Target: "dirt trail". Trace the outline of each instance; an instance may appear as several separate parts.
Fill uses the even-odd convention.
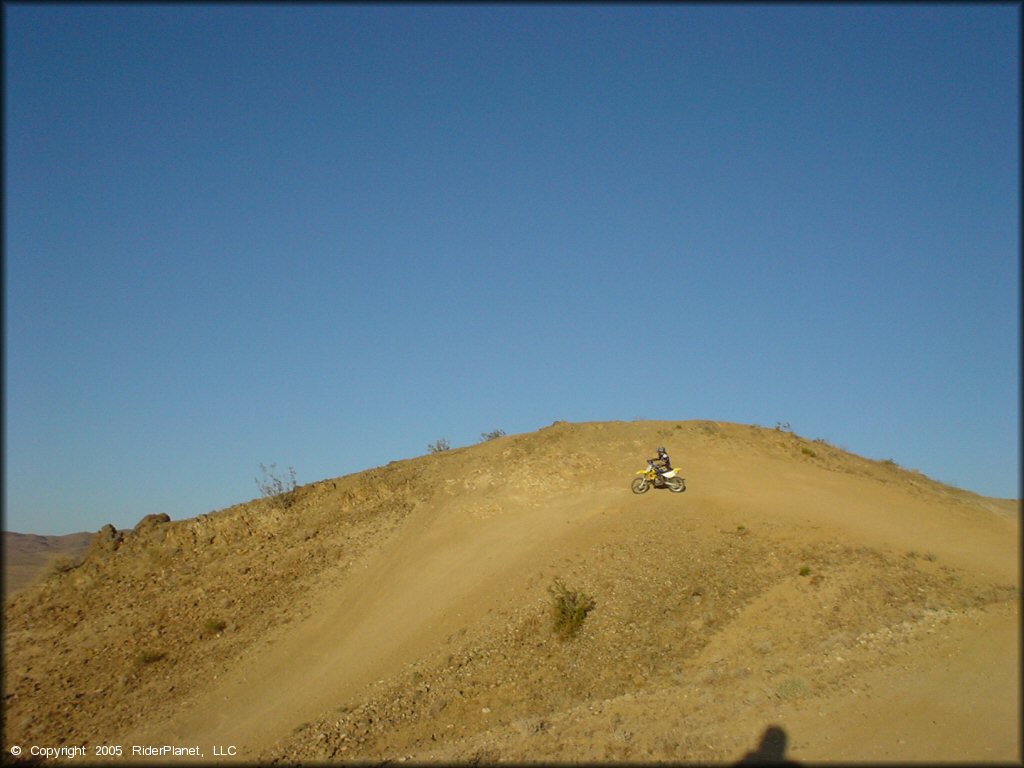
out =
[[[1015,537],[1020,524],[1006,515],[986,510],[980,503],[976,508],[938,504],[936,497],[906,495],[904,485],[860,482],[858,477],[839,473],[808,474],[806,468],[781,458],[753,454],[738,462],[724,462],[718,453],[694,455],[687,472],[712,504],[732,517],[748,516],[791,524],[799,535],[846,535],[866,544],[930,551],[944,559],[1001,579],[1019,579],[1019,559],[1007,545],[1007,536]],[[739,471],[745,480],[738,484],[734,478]]]
[[[440,646],[447,635],[495,603],[494,595],[572,532],[567,526],[580,523],[589,512],[555,493],[546,507],[507,507],[501,516],[476,520],[463,508],[425,507],[411,513],[400,533],[360,564],[350,581],[317,596],[322,609],[309,619],[289,625],[263,654],[247,658],[227,675],[211,683],[210,689],[167,719],[124,736],[125,743],[152,744],[165,743],[235,745],[238,759],[249,761],[277,739],[343,702],[356,698],[366,686]]]
[[[1011,671],[1020,669],[1019,612],[1004,606],[946,622],[885,668],[863,672],[848,693],[781,713],[781,721],[798,744],[789,756],[805,761],[919,761],[1021,762],[1019,728],[1020,678]]]

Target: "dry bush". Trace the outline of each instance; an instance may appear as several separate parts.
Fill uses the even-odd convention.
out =
[[[597,605],[594,598],[582,592],[568,589],[561,578],[555,577],[553,584],[547,589],[553,598],[552,613],[555,631],[559,638],[565,640],[572,638],[577,634],[589,612]]]
[[[51,573],[54,575],[58,575],[66,573],[78,567],[81,563],[68,556],[61,556],[54,560],[51,565]]]
[[[166,653],[158,651],[148,650],[140,650],[135,658],[136,666],[142,666],[151,664],[157,662],[166,658]]]
[[[208,635],[217,635],[221,633],[226,629],[227,625],[225,621],[216,619],[208,619],[204,625],[204,632]]]
[[[277,473],[276,464],[272,464],[268,467],[261,463],[260,468],[263,479],[257,478],[256,483],[263,497],[270,500],[281,509],[287,509],[293,505],[297,497],[296,473],[293,467],[289,467],[289,476],[287,480]]]

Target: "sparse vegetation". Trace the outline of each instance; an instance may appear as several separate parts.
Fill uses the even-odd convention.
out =
[[[263,497],[271,500],[274,505],[281,509],[287,509],[293,505],[296,500],[297,494],[296,474],[293,467],[289,467],[287,480],[277,473],[276,464],[272,464],[268,467],[261,463],[260,467],[262,478],[257,478],[256,483]]]
[[[792,433],[792,429],[789,422],[776,422],[775,431],[786,432]]]
[[[803,577],[807,576],[811,573],[811,569],[807,566],[804,566],[799,569],[799,575]]]
[[[481,441],[484,442],[496,439],[506,435],[505,431],[499,428],[489,432],[481,433]]]
[[[818,453],[808,446],[804,446],[800,449],[802,453],[812,458],[816,458]]]
[[[447,451],[451,449],[451,445],[447,439],[442,438],[432,443],[428,444],[427,448],[429,453],[435,454]]]
[[[783,700],[790,700],[805,695],[809,690],[809,686],[807,681],[800,677],[788,677],[780,683],[776,689],[776,697]]]
[[[552,611],[555,631],[559,638],[565,640],[572,638],[577,634],[589,612],[597,605],[594,598],[580,591],[568,589],[561,578],[556,577],[548,590],[553,599]]]

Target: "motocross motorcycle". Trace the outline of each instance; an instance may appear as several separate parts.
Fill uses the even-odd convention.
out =
[[[678,493],[686,491],[685,479],[678,475],[676,468],[660,474],[654,466],[652,461],[648,461],[647,468],[636,473],[639,477],[635,478],[631,485],[631,490],[637,494],[645,493],[652,487],[658,488],[667,487],[671,492]]]

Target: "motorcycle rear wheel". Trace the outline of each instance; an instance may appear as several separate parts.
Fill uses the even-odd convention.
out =
[[[641,494],[646,492],[651,487],[645,477],[636,477],[631,484],[631,490],[636,494]]]
[[[667,480],[666,482],[670,491],[676,493],[682,492],[686,490],[685,481],[682,477],[674,477]]]

